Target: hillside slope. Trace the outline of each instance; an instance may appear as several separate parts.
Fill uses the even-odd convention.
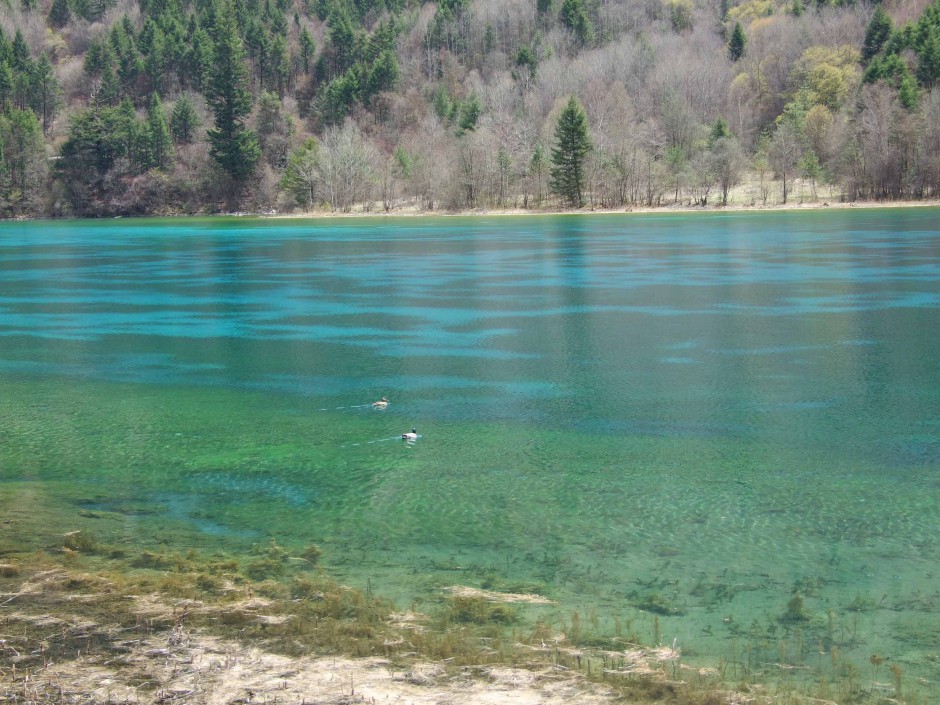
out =
[[[796,179],[814,190],[827,183],[848,199],[937,198],[940,186],[940,0],[899,0],[886,5],[768,0],[445,0],[437,4],[403,0],[6,0],[0,11],[0,211],[5,217],[289,210],[539,208],[566,205],[558,186],[566,166],[556,152],[559,117],[573,95],[586,112],[589,148],[583,161],[583,202],[597,208],[724,203],[745,174],[756,184],[756,202],[786,203]]]

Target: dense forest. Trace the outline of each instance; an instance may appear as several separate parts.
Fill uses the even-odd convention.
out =
[[[940,195],[940,0],[891,0],[880,5],[859,0],[265,0],[0,0],[0,212],[4,217],[309,210],[420,210],[742,204],[777,204],[799,199],[925,199]]]

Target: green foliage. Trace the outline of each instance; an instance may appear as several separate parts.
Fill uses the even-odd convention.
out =
[[[916,72],[916,77],[919,83],[926,88],[933,88],[940,80],[940,30],[929,34],[923,43],[919,54]]]
[[[30,50],[22,34],[21,30],[17,27],[12,45],[11,67],[15,70],[23,72],[28,72],[31,64]]]
[[[143,157],[142,164],[145,169],[166,169],[171,165],[173,154],[173,143],[164,110],[158,94],[154,91],[151,95],[146,122],[143,131]]]
[[[583,194],[585,161],[592,148],[589,136],[587,118],[585,112],[576,98],[572,95],[559,117],[555,132],[555,145],[552,150],[551,157],[552,166],[550,170],[552,190],[563,198],[568,205],[579,209],[583,204]]]
[[[264,158],[274,169],[283,169],[287,162],[290,141],[294,131],[294,125],[289,116],[284,113],[282,104],[278,95],[270,92],[263,92],[260,98],[256,122],[256,129]]]
[[[290,155],[280,184],[282,189],[292,196],[297,205],[306,210],[310,209],[316,201],[316,193],[319,180],[319,149],[317,141],[313,138],[309,138],[299,149]]]
[[[49,24],[53,27],[59,29],[68,24],[71,19],[71,12],[68,0],[53,0],[48,17]]]
[[[0,112],[7,110],[13,101],[15,86],[15,81],[12,69],[7,61],[3,60],[0,64]]]
[[[310,73],[310,63],[315,53],[315,43],[313,38],[308,29],[304,27],[299,36],[300,54],[304,74]]]
[[[386,49],[381,52],[372,65],[369,71],[364,97],[365,101],[383,91],[392,91],[398,83],[400,71],[397,58],[391,50]]]
[[[578,41],[583,45],[590,45],[594,40],[595,33],[593,24],[588,14],[587,8],[584,0],[563,0],[561,8],[561,18],[563,25],[573,32]]]
[[[184,94],[176,101],[170,120],[170,132],[175,142],[182,144],[189,144],[193,142],[195,137],[195,132],[201,124],[191,98]]]
[[[724,138],[728,138],[732,136],[726,121],[720,117],[714,123],[709,135],[708,142],[708,146],[711,147],[720,139]]]
[[[666,0],[666,6],[669,16],[671,26],[674,32],[679,33],[689,31],[693,28],[694,10],[694,5],[692,0]]]
[[[214,115],[214,127],[209,130],[210,154],[219,166],[240,186],[253,173],[260,156],[260,148],[255,134],[244,126],[245,120],[251,111],[252,103],[244,49],[238,33],[232,0],[220,0],[217,6],[216,36],[212,79],[207,88],[207,99]]]
[[[458,125],[458,136],[475,130],[482,110],[479,98],[474,94],[460,106],[460,111]]]
[[[516,51],[515,62],[516,66],[527,71],[529,77],[534,78],[537,70],[537,60],[535,54],[528,45],[523,45]]]
[[[910,73],[901,76],[898,87],[898,96],[901,103],[908,111],[912,111],[917,108],[920,100],[920,90],[916,80]]]
[[[358,102],[360,95],[360,84],[359,77],[356,71],[351,69],[344,74],[334,79],[320,92],[320,111],[323,121],[327,125],[333,125],[341,123],[352,110],[353,106]]]
[[[439,83],[430,101],[435,112],[441,120],[447,123],[453,123],[459,111],[459,105],[452,99],[446,86],[442,83]]]
[[[6,107],[0,114],[0,200],[5,214],[9,216],[25,215],[41,215],[40,208],[48,168],[43,139],[43,132],[34,111]]]
[[[732,62],[736,62],[743,57],[746,47],[747,39],[742,26],[740,22],[736,22],[728,43],[728,48],[729,56]]]
[[[866,64],[879,53],[892,32],[892,23],[890,18],[882,6],[878,4],[867,26],[863,42],[861,56],[862,62]]]

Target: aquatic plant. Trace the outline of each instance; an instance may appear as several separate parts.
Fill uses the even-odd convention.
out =
[[[81,553],[90,553],[96,550],[96,543],[93,535],[89,532],[85,530],[75,530],[65,534],[63,538],[62,545],[64,549]]]
[[[675,616],[684,614],[685,610],[674,602],[668,599],[659,593],[649,593],[636,600],[633,604],[639,609],[661,615],[668,616]]]
[[[481,597],[458,596],[450,597],[443,616],[446,622],[481,624],[510,624],[516,620],[516,613],[509,605],[491,602]]]
[[[306,561],[311,565],[314,566],[318,564],[322,556],[322,550],[315,544],[311,544],[300,553],[300,557]]]
[[[802,594],[798,592],[787,602],[786,610],[780,618],[780,621],[785,624],[796,624],[809,621],[812,616],[806,611]]]

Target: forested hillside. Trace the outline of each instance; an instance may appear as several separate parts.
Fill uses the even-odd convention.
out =
[[[889,199],[938,197],[940,182],[940,0],[894,0],[884,3],[796,0],[329,0],[0,0],[0,211],[5,217],[288,210],[542,208],[724,203],[731,196],[759,204],[786,203],[799,183],[799,198]],[[734,191],[745,178],[752,188]]]

